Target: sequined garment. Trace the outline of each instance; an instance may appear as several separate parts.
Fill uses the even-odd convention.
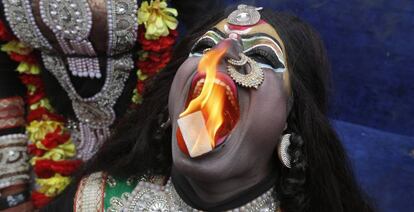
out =
[[[166,185],[161,185],[159,180],[152,181],[150,180],[141,179],[134,188],[132,192],[125,192],[119,197],[112,197],[110,200],[110,206],[105,210],[111,212],[117,212],[126,211],[130,212],[145,211],[179,211],[183,212],[200,211],[186,204],[177,193],[171,181],[168,181]],[[78,187],[74,204],[75,204],[75,211],[103,211],[104,209],[101,203],[107,194],[104,188],[105,183],[108,183],[109,179],[105,173],[98,172],[84,178],[83,178]],[[269,212],[280,212],[280,202],[274,198],[274,190],[272,187],[262,195],[242,206],[228,211],[254,212],[258,211]],[[116,182],[112,179],[110,184],[116,184]],[[157,178],[161,180],[165,178]]]
[[[1,0],[4,7],[4,14],[13,33],[23,42],[29,46],[41,51],[44,66],[57,80],[71,101],[73,110],[76,116],[76,120],[71,122],[72,138],[77,145],[77,155],[80,159],[87,160],[96,152],[110,133],[109,128],[115,120],[114,106],[123,91],[125,83],[129,76],[130,72],[135,66],[131,52],[136,42],[138,25],[137,20],[138,1],[128,0]],[[80,95],[71,80],[71,76],[86,79],[91,79],[105,77],[104,84],[99,92],[90,97],[84,97]]]

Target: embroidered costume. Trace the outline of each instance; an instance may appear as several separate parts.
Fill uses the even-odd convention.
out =
[[[127,179],[116,179],[101,172],[97,172],[83,178],[79,185],[74,202],[74,212],[85,211],[91,211],[98,212],[103,211],[114,212],[129,211],[127,212],[150,211],[202,211],[193,208],[185,203],[178,194],[171,180],[164,177],[143,177],[139,179],[131,177]],[[275,189],[271,188],[260,196],[243,206],[228,211],[271,211],[280,212],[279,206],[279,202],[275,200],[272,195]]]

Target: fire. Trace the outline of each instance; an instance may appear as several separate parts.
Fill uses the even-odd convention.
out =
[[[221,86],[214,83],[216,79],[217,69],[219,63],[221,59],[225,53],[227,48],[216,48],[218,49],[213,49],[207,52],[201,59],[198,66],[198,71],[206,74],[205,81],[201,91],[200,95],[191,101],[188,106],[184,112],[180,114],[180,118],[196,112],[201,110],[204,119],[212,149],[216,146],[215,141],[218,131],[222,125],[224,120],[224,111],[226,95],[226,89]],[[196,143],[197,143],[201,136],[198,136]]]

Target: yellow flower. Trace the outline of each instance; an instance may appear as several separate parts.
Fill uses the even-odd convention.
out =
[[[29,94],[32,95],[35,93],[37,88],[36,87],[36,86],[30,84],[26,85],[26,86]]]
[[[175,18],[178,14],[176,9],[172,8],[168,8],[165,0],[151,0],[150,4],[146,1],[142,2],[141,6],[138,11],[138,24],[144,24],[146,28],[145,38],[153,40],[157,39],[161,36],[167,36],[169,33],[169,29],[173,30],[176,29],[178,22],[176,18]]]
[[[132,102],[135,104],[141,104],[143,100],[142,96],[138,93],[136,89],[134,89],[133,92]]]
[[[43,155],[40,157],[35,156],[30,161],[33,166],[37,160],[44,160],[46,159],[55,161],[59,161],[74,157],[76,153],[76,148],[74,144],[71,140],[68,140],[67,142],[56,147],[48,151]],[[42,149],[46,149],[39,141],[36,145],[37,148]]]
[[[137,72],[138,79],[142,81],[145,81],[148,77],[149,76],[143,73],[141,72],[143,71],[139,70]]]
[[[32,50],[28,47],[26,46],[21,42],[14,40],[15,41],[11,41],[1,46],[1,51],[3,51],[7,53],[9,53],[13,52],[21,55],[25,55],[29,54]]]
[[[30,109],[33,110],[35,110],[39,108],[39,107],[43,107],[47,109],[52,112],[54,111],[48,99],[46,98],[44,98],[42,99],[36,103],[30,105]]]
[[[37,185],[41,188],[39,188],[39,192],[43,193],[47,196],[49,197],[53,197],[61,193],[70,183],[70,177],[61,176],[60,174],[55,174],[53,177],[45,179],[37,178],[36,181]]]
[[[63,127],[63,124],[59,122],[53,121],[32,121],[26,129],[29,134],[29,140],[34,143],[43,139],[47,133],[54,132],[57,127]]]
[[[20,62],[20,63],[17,68],[16,70],[20,73],[25,73],[29,74],[38,75],[40,73],[40,69],[38,65],[26,63],[27,62]]]

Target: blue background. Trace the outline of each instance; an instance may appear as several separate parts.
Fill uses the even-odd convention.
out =
[[[331,104],[331,118],[348,152],[354,166],[356,175],[364,190],[372,197],[380,211],[414,211],[414,70],[414,0],[320,0],[236,1],[226,0],[227,5],[236,5],[242,2],[248,4],[270,8],[280,11],[288,11],[300,17],[315,27],[320,33],[326,45],[332,66],[334,85],[334,94]]]

